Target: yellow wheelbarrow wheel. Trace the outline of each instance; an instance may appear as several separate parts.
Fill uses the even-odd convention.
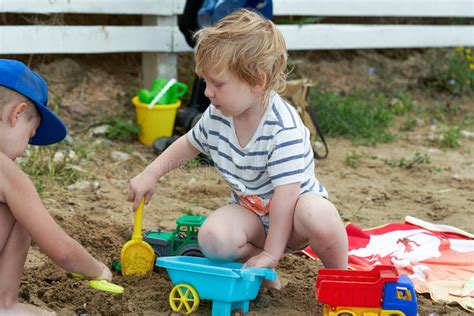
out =
[[[187,284],[179,284],[174,286],[170,293],[169,298],[169,303],[173,311],[178,312],[183,312],[186,314],[190,314],[196,311],[199,305],[200,300],[197,291],[191,285]]]

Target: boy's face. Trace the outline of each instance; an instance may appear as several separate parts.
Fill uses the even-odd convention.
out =
[[[209,71],[203,75],[206,85],[205,95],[210,99],[212,105],[217,109],[221,111],[224,116],[231,117],[238,117],[254,107],[259,106],[262,98],[262,92],[256,87],[252,87],[238,79],[227,70],[219,75],[213,71]]]
[[[1,117],[0,120],[0,151],[13,160],[14,160],[24,154],[30,139],[34,136],[40,123],[40,118],[36,116],[32,118],[27,118],[26,111],[29,105],[25,103],[14,103],[5,106],[0,112]]]

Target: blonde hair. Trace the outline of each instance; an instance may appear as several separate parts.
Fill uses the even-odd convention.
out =
[[[0,111],[8,104],[13,102],[20,103],[25,103],[28,105],[27,109],[25,113],[27,119],[30,120],[36,117],[40,117],[40,114],[35,104],[30,100],[21,94],[15,91],[10,89],[0,85]],[[1,121],[1,116],[0,119]]]
[[[286,82],[287,53],[285,41],[282,34],[271,21],[265,19],[253,10],[242,9],[222,19],[215,24],[202,29],[195,34],[196,43],[195,54],[195,70],[198,76],[202,76],[210,69],[220,74],[227,70],[240,80],[251,86],[261,83],[262,78],[266,78],[264,89],[266,95],[271,89],[281,93],[285,88]]]

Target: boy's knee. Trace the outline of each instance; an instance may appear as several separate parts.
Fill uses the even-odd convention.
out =
[[[219,229],[210,225],[205,225],[200,228],[198,236],[198,242],[200,247],[202,251],[206,256],[206,257],[213,256],[220,252],[221,246],[222,241],[225,237]]]
[[[235,255],[235,247],[234,243],[232,236],[233,234],[226,230],[224,227],[208,225],[204,225],[204,226],[200,228],[198,236],[198,242],[201,250],[206,257],[216,258],[221,259],[230,259],[231,255]]]
[[[304,227],[304,230],[308,232],[311,237],[316,235],[320,238],[323,238],[327,236],[331,236],[339,231],[343,224],[338,211],[334,205],[329,201],[322,198],[316,201],[311,198],[304,201],[297,206],[296,214],[297,218],[295,224],[301,227]]]

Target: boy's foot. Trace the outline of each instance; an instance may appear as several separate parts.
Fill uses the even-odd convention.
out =
[[[278,276],[276,280],[264,280],[262,283],[262,287],[267,288],[272,288],[278,290],[282,289],[281,288],[281,284],[279,279]]]
[[[1,316],[18,315],[33,315],[46,316],[57,315],[53,312],[51,312],[40,308],[33,305],[21,303],[18,302],[13,305],[7,309],[0,308],[0,314]]]
[[[288,285],[288,281],[286,278],[282,278],[281,281],[279,276],[277,276],[277,279],[272,281],[268,280],[264,280],[262,283],[262,287],[265,288],[280,290]]]

